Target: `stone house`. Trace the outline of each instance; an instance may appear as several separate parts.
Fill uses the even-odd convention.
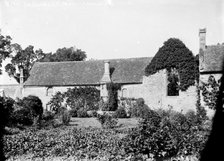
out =
[[[146,77],[144,73],[146,67],[150,62],[152,58],[146,57],[142,58],[115,59],[107,60],[76,61],[70,62],[39,62],[34,65],[31,71],[30,76],[23,86],[22,96],[34,95],[38,96],[42,101],[45,107],[54,93],[58,91],[64,92],[69,88],[77,86],[94,86],[99,89],[102,98],[107,100],[108,94],[106,84],[110,82],[121,84],[121,88],[118,92],[118,97],[131,98],[143,98],[146,104],[151,108],[167,108],[172,107],[176,110],[185,112],[191,109],[195,109],[196,98],[196,86],[191,86],[186,92],[179,91],[178,96],[168,96],[167,91],[167,87],[168,83],[166,70],[162,70],[153,75]]]

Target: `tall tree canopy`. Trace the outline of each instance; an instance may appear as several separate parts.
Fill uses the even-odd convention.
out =
[[[15,56],[11,56],[11,63],[10,63],[5,66],[5,69],[8,74],[13,77],[19,82],[19,79],[20,73],[18,73],[18,71],[21,67],[23,69],[24,79],[25,82],[28,77],[29,77],[29,73],[32,68],[32,67],[36,61],[38,61],[44,58],[46,54],[40,49],[34,51],[34,46],[30,45],[24,49],[23,50],[19,44],[13,44],[12,43],[11,48],[15,54]]]
[[[74,47],[66,48],[65,46],[64,48],[60,48],[53,54],[48,54],[40,61],[45,62],[53,62],[70,61],[82,61],[86,59],[86,55],[85,52],[79,49],[77,49]]]
[[[182,41],[176,38],[171,38],[166,41],[165,41],[163,45],[158,51],[152,60],[150,64],[146,67],[145,72],[146,76],[153,74],[160,70],[165,69],[169,70],[168,71],[168,72],[174,69],[178,71],[179,79],[179,89],[183,91],[187,89],[190,86],[195,84],[195,80],[197,80],[198,73],[196,60],[193,54],[185,45]]]
[[[11,52],[11,37],[9,36],[4,36],[0,34],[0,67],[2,67],[2,61],[5,60],[6,57],[10,57],[9,56]],[[0,68],[0,74],[2,74],[2,70]]]

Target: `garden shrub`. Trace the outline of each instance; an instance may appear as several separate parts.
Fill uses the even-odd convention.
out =
[[[99,114],[97,115],[97,119],[100,123],[103,128],[115,128],[118,122],[118,120],[111,115],[107,113],[102,113],[104,114]]]
[[[144,99],[143,98],[139,98],[138,100],[137,98],[136,105],[133,106],[133,108],[131,108],[130,113],[131,117],[137,117],[144,118],[148,118],[148,115],[150,111],[150,108],[144,103]]]
[[[138,127],[130,130],[128,134],[123,140],[124,145],[126,153],[131,153],[135,155],[141,154],[146,155],[152,155],[156,159],[168,157],[193,155],[199,155],[204,146],[207,139],[208,133],[207,129],[194,128],[196,127],[190,122],[189,112],[188,117],[181,113],[170,110],[164,110],[160,109],[156,111],[150,110],[148,119],[142,119],[140,122]]]
[[[64,126],[65,125],[69,125],[69,123],[71,119],[71,118],[70,114],[68,110],[64,110],[61,114],[61,120]]]
[[[47,121],[53,120],[55,116],[55,114],[53,112],[49,111],[44,111],[42,118],[42,120]]]
[[[77,112],[77,117],[82,118],[88,117],[87,110],[84,108],[80,108]]]
[[[136,106],[136,99],[134,98],[127,98],[121,97],[118,104],[118,107],[123,107],[124,108],[126,112],[128,117],[130,117],[131,113],[131,109],[135,108],[133,107]]]
[[[108,129],[92,128],[80,128],[62,127],[59,128],[46,130],[41,130],[33,132],[29,129],[25,130],[20,133],[16,135],[8,135],[4,137],[4,140],[6,145],[4,149],[6,156],[13,160],[13,156],[14,157],[25,154],[29,154],[33,157],[29,159],[35,160],[44,159],[48,160],[47,157],[63,156],[67,157],[72,156],[73,160],[91,160],[123,160],[127,157],[123,150],[122,144],[119,137],[117,137],[117,133],[113,130]]]
[[[2,108],[1,110],[3,114],[4,118],[4,120],[7,126],[13,126],[12,118],[13,114],[14,107],[13,109],[13,107],[15,102],[12,98],[8,97],[0,97],[0,102],[2,106],[1,108]]]
[[[84,108],[88,110],[98,110],[98,105],[100,98],[100,94],[99,90],[94,87],[73,87],[75,88],[70,88],[65,92],[64,93],[58,92],[54,95],[48,103],[49,106],[50,104],[51,109],[57,113],[60,113],[60,108],[65,107],[70,107],[72,111],[71,112],[72,116],[75,117],[77,116],[77,112],[80,108]]]
[[[22,100],[23,107],[26,108],[30,108],[32,112],[32,114],[34,117],[38,116],[42,117],[43,111],[42,101],[37,96],[29,95],[28,97],[24,97]]]
[[[69,112],[72,118],[73,117],[77,117],[77,110],[75,109],[70,109]]]
[[[33,124],[33,119],[34,119],[32,115],[31,109],[30,108],[18,107],[14,110],[12,117],[11,118],[12,123],[15,125],[19,124],[24,125],[25,125],[29,126]]]
[[[123,107],[118,108],[115,112],[114,115],[115,118],[127,118],[127,114],[125,108]]]
[[[59,92],[56,93],[56,94],[52,96],[51,100],[47,103],[50,107],[52,111],[53,111],[57,114],[58,113],[60,113],[60,109],[62,106],[63,100],[64,102],[64,97],[65,97],[63,93]]]

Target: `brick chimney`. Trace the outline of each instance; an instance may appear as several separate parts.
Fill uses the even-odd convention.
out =
[[[201,50],[205,51],[206,47],[206,28],[202,29],[199,29],[199,50]]]
[[[110,83],[111,82],[110,75],[110,62],[108,61],[104,61],[104,74],[101,80],[101,83]]]
[[[101,82],[100,89],[100,95],[104,102],[107,102],[109,97],[109,94],[107,88],[107,83],[110,83],[111,82],[110,75],[110,62],[108,61],[104,61],[104,73],[101,79],[100,84]]]

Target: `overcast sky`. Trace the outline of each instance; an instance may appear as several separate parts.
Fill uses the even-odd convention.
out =
[[[155,55],[158,50],[168,38],[173,37],[180,38],[194,54],[198,53],[199,47],[198,32],[199,28],[207,28],[207,45],[215,44],[224,42],[224,34],[223,30],[224,24],[224,14],[223,10],[224,6],[222,0],[1,0],[0,5],[0,26],[3,34],[8,34],[13,38],[13,42],[21,44],[23,48],[29,45],[34,45],[35,49],[41,48],[45,52],[55,52],[57,48],[74,46],[86,52],[88,58],[101,59],[139,57],[150,57]]]

